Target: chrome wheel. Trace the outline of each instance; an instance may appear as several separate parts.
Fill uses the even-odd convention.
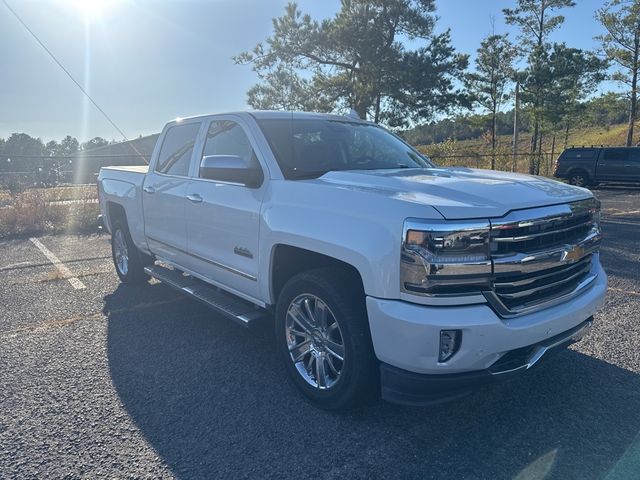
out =
[[[570,178],[570,184],[575,186],[584,187],[586,184],[586,179],[583,175],[578,174],[574,175]]]
[[[341,330],[336,318],[324,301],[314,295],[306,293],[297,296],[290,304],[287,311],[285,322],[286,338],[290,356],[298,372],[307,383],[315,388],[323,390],[331,388],[339,379],[345,363],[344,342]]]
[[[119,272],[124,276],[128,274],[129,258],[128,249],[124,233],[121,229],[117,229],[114,234],[114,257],[116,266]]]

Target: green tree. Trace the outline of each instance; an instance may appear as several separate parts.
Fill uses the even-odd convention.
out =
[[[330,112],[333,107],[333,101],[316,88],[312,81],[302,78],[290,65],[280,64],[265,72],[259,72],[261,83],[252,86],[247,93],[247,101],[253,108],[267,110],[304,110],[324,112]]]
[[[505,20],[509,24],[519,26],[521,33],[519,37],[523,48],[523,52],[527,58],[527,67],[519,79],[521,84],[521,99],[523,103],[531,106],[533,118],[533,133],[531,147],[532,154],[541,150],[540,134],[541,125],[544,114],[545,103],[549,92],[550,72],[548,64],[552,46],[548,39],[550,34],[564,22],[564,16],[554,14],[557,10],[575,5],[574,0],[517,0],[516,7],[512,9],[504,9]],[[539,159],[532,155],[529,167],[530,173],[537,173],[539,166]]]
[[[492,34],[482,41],[475,61],[476,71],[468,75],[465,82],[472,96],[473,101],[489,112],[491,120],[491,128],[490,126],[492,152],[495,154],[497,129],[497,116],[501,106],[509,97],[507,88],[514,75],[513,65],[517,52],[506,35],[498,35]],[[491,168],[495,169],[495,155],[491,155]]]
[[[585,106],[582,101],[606,78],[607,60],[599,58],[594,53],[568,47],[564,44],[554,44],[547,66],[546,76],[550,79],[545,111],[545,119],[556,129],[563,125],[565,132],[565,146],[568,140],[569,131],[572,124],[577,123],[584,114]]]
[[[262,82],[249,91],[248,102],[256,108],[292,108],[328,110],[352,108],[363,118],[370,117],[375,121],[399,126],[431,116],[434,111],[443,112],[468,103],[466,95],[455,86],[455,79],[461,77],[468,63],[467,55],[457,54],[451,45],[449,32],[435,34],[434,0],[342,0],[340,10],[333,18],[317,21],[302,13],[294,2],[288,5],[283,16],[273,20],[273,35],[250,51],[242,53],[233,59],[239,64],[250,64]],[[403,40],[411,40],[411,50]],[[291,99],[282,98],[288,93],[293,94]]]
[[[585,110],[583,118],[585,124],[595,126],[603,126],[608,129],[612,125],[623,123],[627,118],[625,112],[628,105],[627,99],[617,92],[606,92],[601,95],[596,97],[585,103]]]
[[[95,137],[86,142],[82,143],[81,148],[84,151],[105,146],[109,144],[109,141],[101,137]]]
[[[62,139],[59,145],[60,155],[64,155],[67,156],[72,155],[78,153],[79,149],[79,144],[78,140],[74,137],[68,135],[63,139]]]
[[[626,145],[630,147],[633,143],[634,129],[637,116],[638,98],[638,75],[640,52],[640,0],[609,0],[604,7],[596,11],[596,19],[602,24],[606,31],[604,35],[597,37],[601,40],[604,52],[609,59],[617,65],[617,69],[613,74],[611,78],[628,86],[629,90],[628,123]]]
[[[60,155],[60,145],[57,141],[53,140],[50,141],[45,144],[44,154],[47,156],[53,156]]]
[[[13,155],[28,156],[30,155],[37,156],[43,155],[44,145],[41,139],[32,137],[25,133],[13,133],[6,141],[4,147],[4,155]]]

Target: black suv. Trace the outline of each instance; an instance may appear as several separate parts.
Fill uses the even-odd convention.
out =
[[[618,182],[623,183],[640,182],[640,147],[573,147],[565,150],[556,161],[554,176],[558,178],[567,179],[570,184],[583,187],[596,185],[602,182]]]

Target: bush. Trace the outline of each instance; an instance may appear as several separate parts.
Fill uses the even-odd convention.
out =
[[[0,208],[0,238],[40,235],[50,233],[88,233],[96,228],[96,222],[99,211],[98,205],[95,201],[95,193],[91,196],[86,191],[76,203],[60,204],[51,203],[49,194],[40,189],[30,189],[13,196],[10,205]]]

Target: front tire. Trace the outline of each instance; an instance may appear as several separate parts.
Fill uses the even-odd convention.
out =
[[[276,308],[276,342],[289,374],[296,386],[314,405],[327,410],[345,410],[363,403],[373,396],[378,384],[378,364],[373,351],[362,289],[354,286],[354,282],[346,270],[335,268],[323,268],[298,274],[289,280],[280,294]]]
[[[144,267],[150,263],[150,258],[139,251],[133,242],[129,232],[127,226],[120,221],[115,221],[112,230],[111,235],[112,259],[118,276],[123,283],[142,283],[148,281],[149,277],[144,271]]]

